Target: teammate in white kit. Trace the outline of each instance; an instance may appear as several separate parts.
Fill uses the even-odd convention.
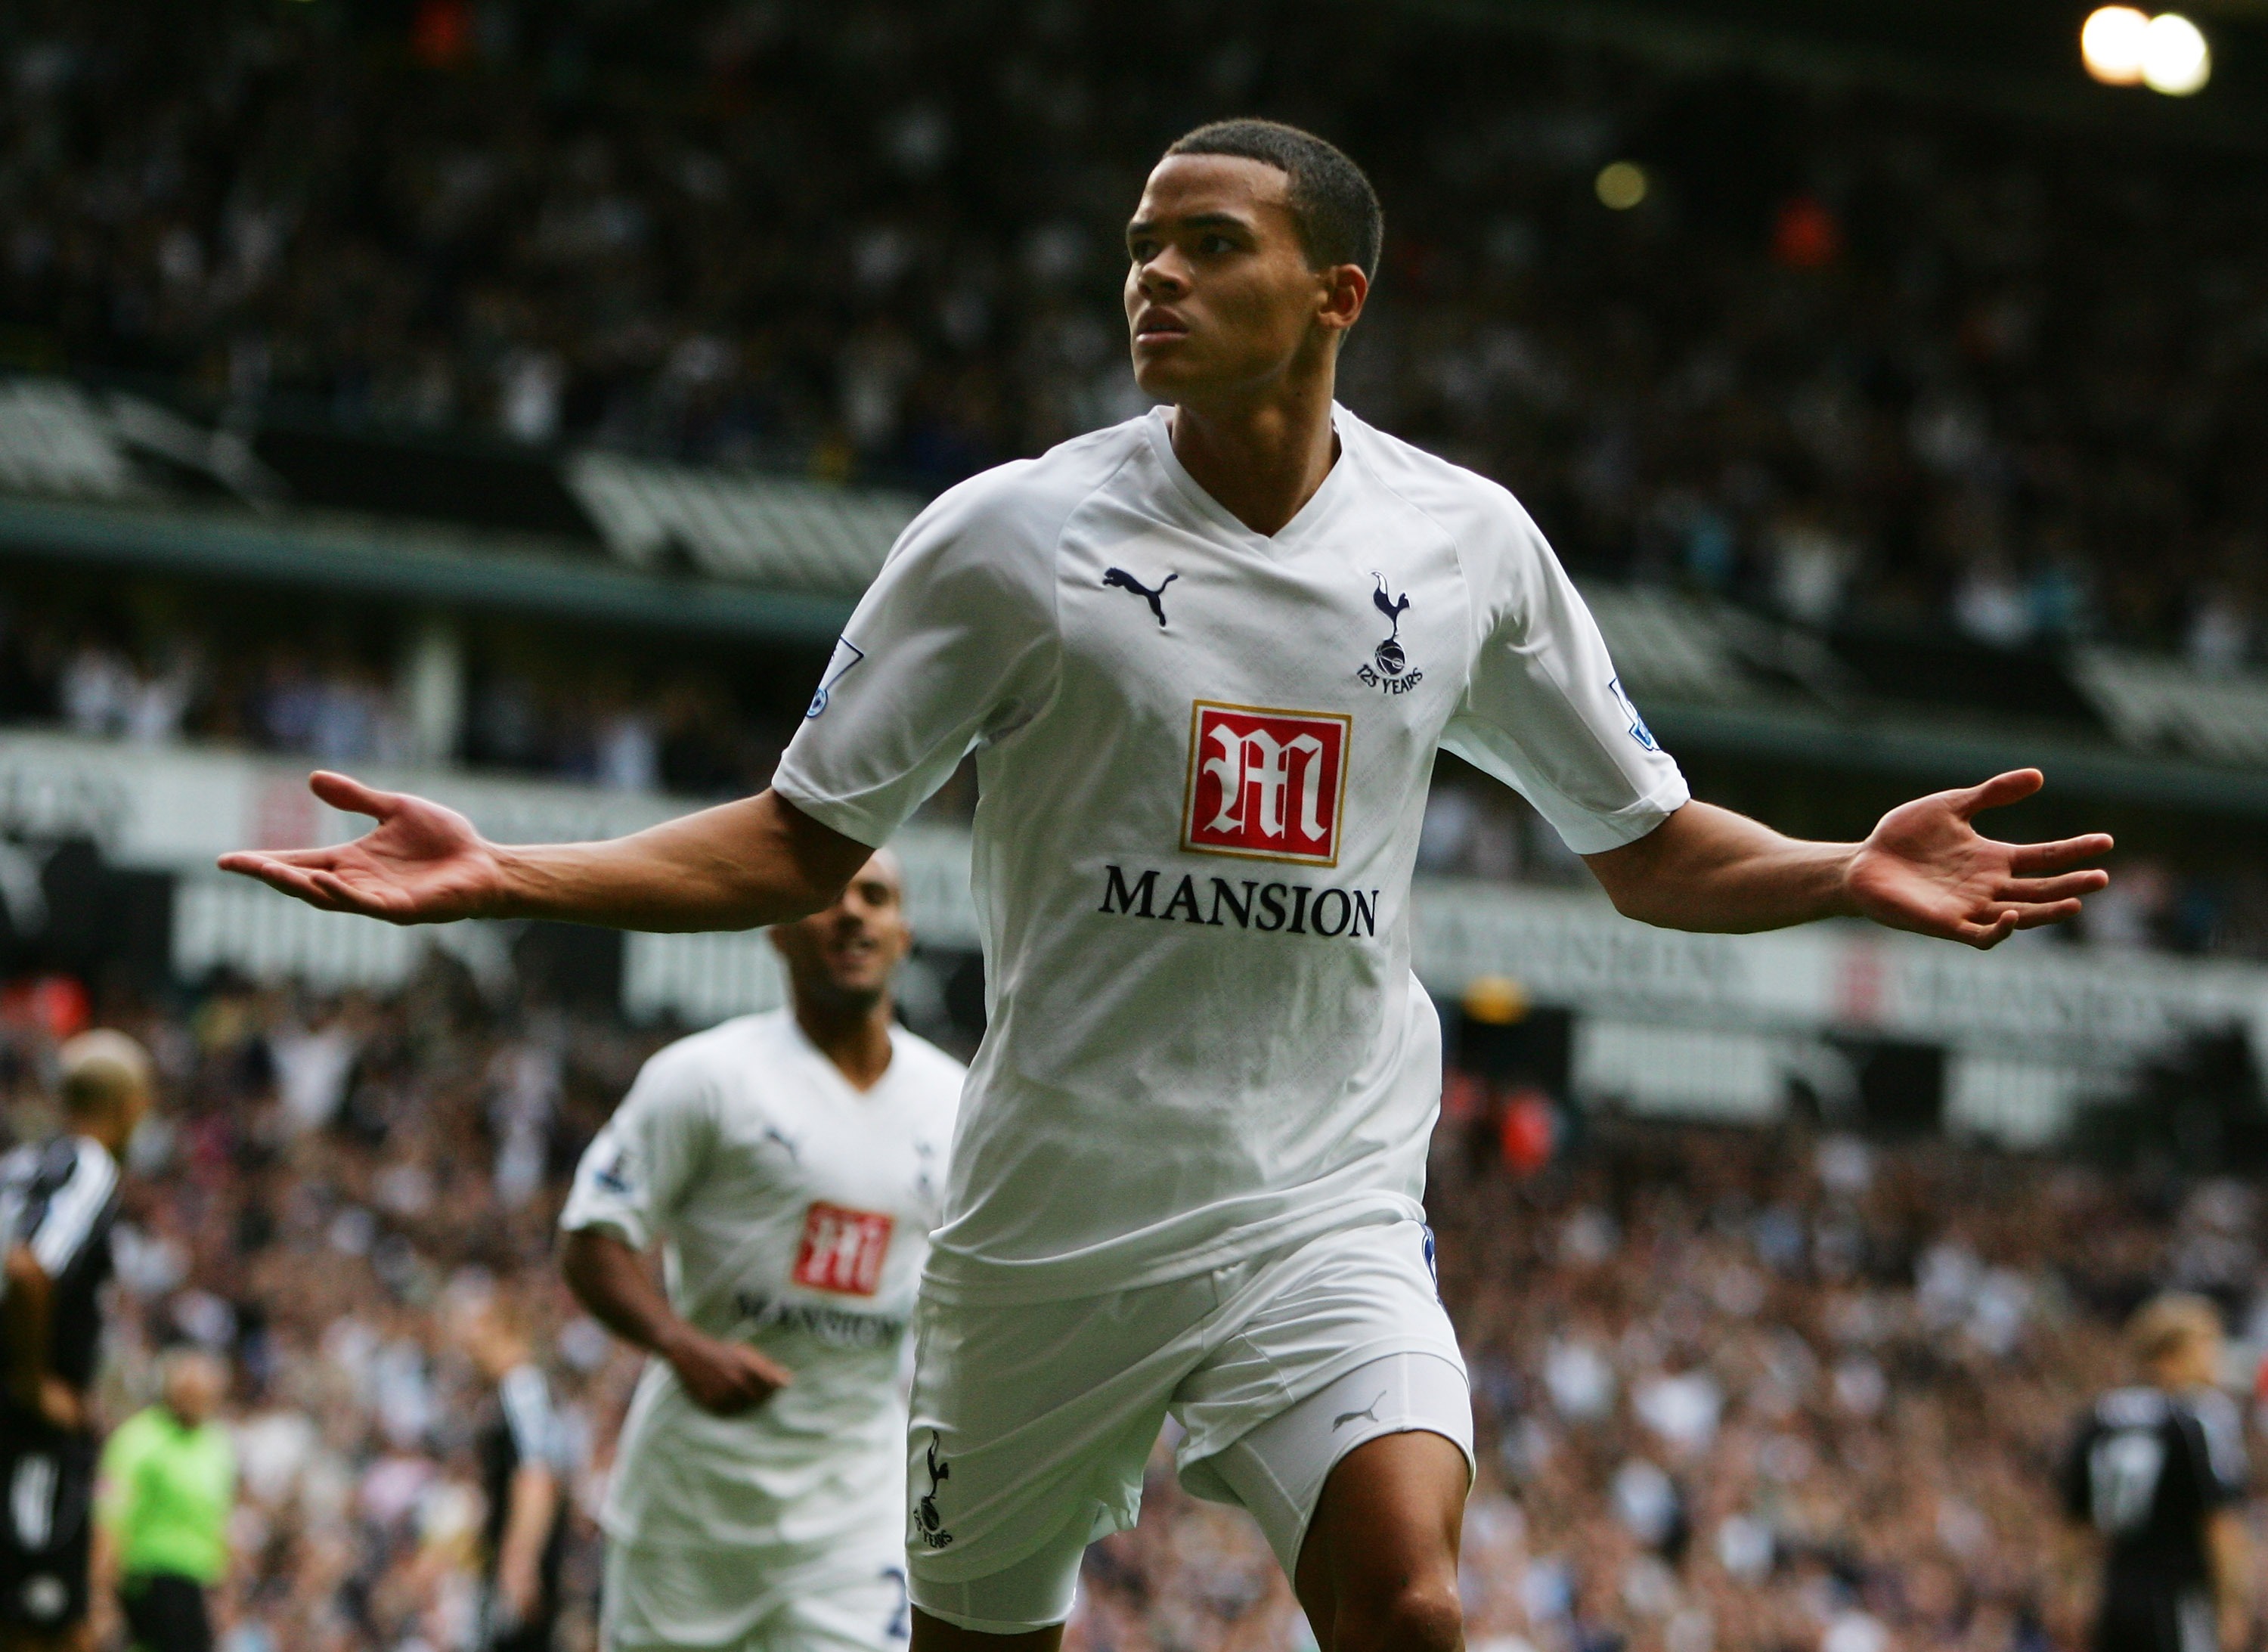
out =
[[[601,1599],[607,1652],[710,1648],[741,1652],[881,1652],[905,1643],[909,1620],[902,1538],[907,1416],[899,1387],[902,1346],[939,1201],[963,1068],[892,1021],[891,976],[910,946],[895,859],[877,853],[829,909],[773,932],[791,981],[791,1008],[730,1021],[658,1052],[584,1156],[562,1219],[566,1278],[586,1307],[652,1354],[626,1420],[601,1519],[610,1541]],[[657,1289],[639,1253],[657,1239],[666,1243],[668,1295]]]
[[[354,844],[222,861],[321,906],[411,922],[516,913],[662,928],[735,927],[814,908],[974,748],[982,786],[973,846],[992,1019],[971,1077],[917,1327],[908,1533],[917,1648],[1055,1645],[1086,1541],[1135,1517],[1142,1460],[1165,1413],[1180,1417],[1184,1481],[1255,1513],[1330,1652],[1457,1646],[1456,1539],[1469,1471],[1470,1410],[1452,1331],[1433,1294],[1418,1197],[1440,1073],[1436,1020],[1410,974],[1409,882],[1434,754],[1447,747],[1521,791],[1587,860],[1623,912],[1670,927],[1742,932],[1850,914],[1981,947],[2077,912],[2107,837],[2019,847],[1984,839],[1970,817],[2038,788],[2029,770],[1903,805],[1858,844],[1804,844],[1697,800],[1620,690],[1594,624],[1530,520],[1504,489],[1369,428],[1332,401],[1337,349],[1363,309],[1381,241],[1377,202],[1359,168],[1319,138],[1247,121],[1193,132],[1155,166],[1129,230],[1126,301],[1138,380],[1168,408],[951,490],[909,528],[850,624],[769,793],[611,844],[533,849],[489,844],[447,810],[319,774],[317,794],[381,822]]]

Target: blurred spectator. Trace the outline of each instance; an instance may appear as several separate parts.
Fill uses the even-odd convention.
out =
[[[100,1462],[94,1566],[98,1644],[107,1641],[103,1618],[114,1594],[133,1644],[143,1652],[211,1652],[214,1641],[206,1593],[226,1575],[236,1478],[235,1448],[217,1418],[228,1390],[228,1368],[211,1354],[194,1346],[173,1349],[161,1359],[159,1401],[122,1422],[105,1443]]]
[[[411,735],[399,686],[364,652],[336,640],[313,651],[298,632],[225,643],[178,617],[169,619],[148,650],[116,646],[102,631],[75,632],[65,617],[74,604],[55,596],[11,604],[0,633],[0,721],[56,722],[75,734],[161,745],[180,740],[232,740],[335,766],[401,763],[410,755]],[[472,763],[588,782],[622,792],[669,791],[702,799],[743,794],[765,785],[789,731],[784,723],[747,713],[707,669],[595,661],[578,644],[557,650],[552,675],[540,679],[507,667],[475,673],[460,756]],[[76,592],[80,603],[99,600],[93,592]]]

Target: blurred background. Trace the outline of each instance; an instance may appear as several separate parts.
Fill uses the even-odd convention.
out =
[[[19,1136],[44,1128],[56,1040],[92,1022],[131,1029],[158,1054],[165,1104],[135,1146],[107,1395],[119,1416],[173,1341],[228,1353],[246,1481],[224,1611],[228,1652],[446,1652],[468,1642],[480,1504],[464,1422],[472,1376],[439,1331],[450,1290],[495,1286],[528,1307],[577,1435],[577,1535],[563,1648],[591,1645],[595,1508],[634,1365],[554,1284],[549,1232],[567,1169],[652,1049],[780,995],[761,936],[645,937],[501,923],[417,933],[313,912],[209,871],[222,848],[312,844],[356,830],[303,791],[313,762],[417,788],[518,840],[609,835],[764,785],[850,608],[905,520],[954,480],[1138,411],[1118,314],[1119,230],[1154,154],[1204,119],[1259,112],[1321,130],[1373,172],[1388,218],[1385,268],[1344,368],[1350,407],[1519,492],[1592,600],[1636,702],[1705,795],[1806,835],[1854,837],[1900,797],[2034,762],[2051,780],[2008,832],[2116,831],[2117,881],[2073,929],[2021,936],[1990,958],[1837,926],[1749,940],[1659,934],[1621,921],[1531,811],[1445,757],[1425,817],[1416,955],[1452,1035],[1430,1207],[1476,1381],[1484,1463],[1466,1543],[1471,1639],[1490,1652],[1867,1652],[2076,1648],[2088,1606],[2085,1551],[2057,1524],[2051,1471],[2087,1395],[2117,1375],[2117,1320],[2164,1285],[2213,1294],[2238,1338],[2228,1380],[2248,1401],[2268,1324],[2259,1181],[2268,1142],[2268,6],[2222,0],[2170,18],[2051,1],[1171,0],[1119,9],[1079,1],[15,0],[0,24],[0,1076]],[[1155,1474],[1144,1527],[1094,1552],[1071,1643],[1114,1652],[1312,1645],[1255,1533]],[[961,774],[904,839],[921,948],[903,985],[909,1024],[965,1053],[983,1030]]]

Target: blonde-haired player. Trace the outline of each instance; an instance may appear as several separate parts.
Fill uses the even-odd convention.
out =
[[[2235,1404],[2220,1386],[2225,1346],[2220,1313],[2208,1299],[2187,1293],[2165,1293],[2143,1304],[2126,1327],[2128,1355],[2139,1382],[2102,1396],[2084,1420],[2068,1460],[2065,1491],[2069,1515],[2093,1526],[2103,1543],[2103,1583],[2092,1643],[2093,1652],[2235,1652],[2250,1642],[2252,1614],[2250,1546],[2240,1507],[2248,1478],[2242,1423]]]
[[[19,1147],[0,1160],[0,1243],[4,1243],[4,1294],[0,1294],[0,1485],[7,1493],[0,1524],[0,1646],[17,1652],[82,1646],[89,1603],[92,1507],[98,1445],[88,1412],[87,1392],[95,1373],[101,1331],[99,1291],[111,1272],[110,1231],[118,1208],[119,1156],[150,1103],[153,1087],[151,1063],[141,1046],[124,1034],[99,1029],[65,1043],[59,1054],[63,1128],[48,1141]]]

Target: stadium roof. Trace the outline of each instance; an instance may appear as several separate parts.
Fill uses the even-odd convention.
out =
[[[290,431],[252,437],[203,425],[145,399],[51,379],[0,380],[0,545],[11,552],[147,570],[301,586],[398,599],[767,640],[830,641],[920,499],[909,494],[679,467],[608,454],[446,452]]]

